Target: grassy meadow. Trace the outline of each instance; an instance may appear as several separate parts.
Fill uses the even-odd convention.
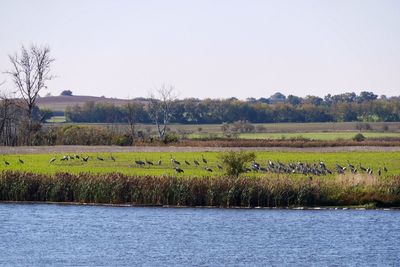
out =
[[[23,154],[19,155],[15,154],[3,155],[0,162],[0,171],[7,171],[5,170],[30,172],[42,174],[54,174],[58,172],[79,173],[113,173],[117,172],[129,175],[134,175],[143,176],[150,175],[154,176],[171,175],[190,177],[208,177],[223,176],[225,171],[217,169],[217,164],[221,164],[218,155],[222,152],[133,152],[125,153],[120,152],[116,153],[77,153],[81,157],[86,156],[90,157],[86,163],[81,159],[73,159],[62,161],[60,159],[68,154]],[[266,166],[269,160],[276,162],[279,161],[283,163],[295,162],[314,163],[324,162],[328,168],[334,170],[336,165],[346,166],[350,163],[357,167],[361,164],[365,168],[369,167],[376,171],[380,168],[387,167],[388,171],[387,175],[395,175],[400,174],[400,152],[337,152],[333,153],[323,152],[319,153],[309,152],[273,152],[261,151],[256,153],[256,160],[262,166]],[[180,167],[185,172],[177,175],[171,161],[171,157],[180,162]],[[152,161],[154,165],[138,166],[134,160],[148,161]],[[194,159],[200,162],[200,166],[196,167],[194,163]],[[257,174],[252,172],[252,175],[263,176],[268,175],[264,173]],[[205,165],[214,171],[210,172],[204,169]],[[202,162],[202,155],[207,160],[207,164]],[[53,163],[48,162],[53,158],[57,158]],[[70,157],[75,155],[73,153],[69,153]],[[161,159],[161,165],[156,164]],[[186,165],[185,160],[191,164]],[[98,157],[104,159],[99,161]],[[111,160],[111,155],[115,160]],[[20,158],[24,163],[20,163]]]

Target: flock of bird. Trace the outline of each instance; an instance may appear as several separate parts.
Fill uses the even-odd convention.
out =
[[[264,167],[260,163],[253,161],[250,166],[245,168],[244,172],[266,172],[280,174],[292,174],[313,175],[320,176],[332,174],[334,173],[343,174],[347,171],[354,173],[365,173],[370,175],[374,174],[374,170],[370,167],[363,167],[360,162],[357,167],[349,162],[344,166],[337,164],[334,169],[329,169],[323,161],[316,163],[295,162],[283,163],[279,161],[272,161],[270,159]],[[212,172],[215,170],[209,165],[209,161],[201,154],[201,160],[195,159],[191,162],[187,160],[179,161],[170,154],[170,162],[176,173],[184,173],[184,166],[188,167],[193,166],[196,168],[201,168],[208,172]],[[111,153],[107,159],[98,155],[94,158],[76,154],[72,155],[64,155],[58,160],[61,161],[80,160],[87,163],[90,159],[100,161],[110,160],[114,162],[117,160],[115,158]],[[143,167],[147,166],[149,168],[162,165],[162,159],[161,158],[156,162],[149,160],[133,160],[137,167]],[[377,169],[375,173],[380,177],[383,172],[386,173],[389,171],[385,165]],[[52,164],[57,161],[57,157],[53,157],[48,162]],[[223,170],[222,164],[218,163],[214,166],[220,170]],[[6,166],[10,165],[10,162],[3,158],[3,161]],[[22,164],[26,163],[20,158],[18,158],[18,163]],[[133,167],[130,164],[129,167]]]

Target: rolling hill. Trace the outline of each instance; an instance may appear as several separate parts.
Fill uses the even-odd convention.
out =
[[[98,103],[111,103],[120,106],[126,104],[129,100],[125,99],[109,98],[104,97],[86,96],[51,96],[47,97],[41,97],[37,99],[37,105],[42,109],[49,109],[55,112],[64,112],[67,106],[72,106],[77,104],[80,105],[84,104],[85,102],[92,101]]]

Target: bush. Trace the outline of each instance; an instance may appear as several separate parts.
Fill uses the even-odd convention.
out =
[[[363,134],[359,133],[357,134],[353,137],[353,139],[354,141],[361,142],[365,140],[365,136]]]
[[[219,158],[222,162],[225,167],[227,175],[236,177],[237,178],[240,174],[245,172],[246,169],[245,164],[255,160],[256,157],[254,152],[243,152],[245,151],[239,152],[230,151],[219,155]]]

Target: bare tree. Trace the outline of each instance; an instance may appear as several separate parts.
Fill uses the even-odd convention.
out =
[[[128,123],[130,127],[131,143],[133,146],[135,142],[136,130],[136,123],[138,122],[138,118],[139,118],[141,114],[140,114],[143,109],[143,104],[141,104],[132,100],[133,101],[129,101],[125,106],[126,110],[126,116]]]
[[[148,105],[148,109],[149,115],[152,121],[156,124],[159,137],[161,141],[165,141],[167,131],[167,127],[169,123],[173,116],[173,112],[172,108],[174,101],[177,97],[175,93],[175,90],[173,86],[167,86],[163,85],[163,86],[156,90],[156,94],[152,93],[150,95],[150,101]]]
[[[16,129],[17,120],[16,119],[18,112],[17,112],[14,99],[10,97],[8,93],[4,91],[0,91],[0,142],[4,145],[16,145],[17,140]],[[0,87],[5,83],[0,83]]]
[[[27,50],[23,45],[21,48],[20,54],[16,53],[8,56],[12,65],[12,69],[6,72],[12,77],[13,82],[24,102],[27,115],[27,119],[28,123],[27,128],[27,144],[31,145],[31,136],[33,125],[33,113],[39,93],[45,87],[45,83],[54,77],[50,74],[50,66],[54,59],[50,57],[50,49],[46,46],[41,47],[33,45]]]

